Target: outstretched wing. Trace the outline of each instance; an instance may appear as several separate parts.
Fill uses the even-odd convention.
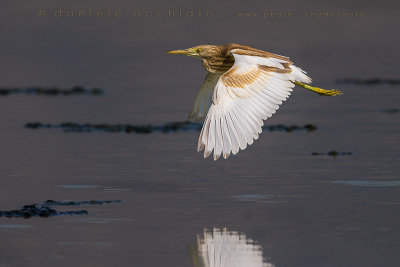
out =
[[[212,96],[215,86],[220,78],[221,74],[216,74],[208,72],[196,98],[191,111],[188,117],[190,119],[194,118],[197,122],[204,118],[212,102]]]
[[[288,98],[294,85],[291,81],[302,78],[310,80],[302,70],[292,65],[290,60],[283,57],[266,57],[250,55],[248,51],[240,49],[233,49],[231,52],[235,59],[234,65],[218,79],[213,92],[211,105],[204,123],[198,142],[198,151],[204,150],[204,157],[208,157],[214,150],[214,160],[217,160],[222,153],[225,159],[231,154],[237,154],[240,149],[245,149],[247,145],[251,145],[258,137],[262,130],[263,121],[272,116],[283,102]]]

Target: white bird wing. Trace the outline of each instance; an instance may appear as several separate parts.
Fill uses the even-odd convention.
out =
[[[208,111],[212,102],[212,96],[215,86],[220,78],[221,74],[217,74],[208,72],[196,98],[191,111],[189,115],[188,116],[189,119],[194,119],[197,121],[199,121],[204,118]]]
[[[204,150],[204,157],[208,157],[214,150],[214,161],[220,157],[221,153],[225,159],[231,154],[237,154],[240,148],[243,150],[257,139],[262,131],[263,121],[272,116],[283,102],[288,98],[294,85],[291,81],[297,80],[303,75],[302,79],[309,79],[301,69],[292,65],[289,59],[285,60],[284,57],[266,57],[250,55],[248,51],[240,49],[233,49],[231,52],[235,59],[234,65],[218,79],[213,92],[211,105],[201,131],[198,143],[198,151]]]

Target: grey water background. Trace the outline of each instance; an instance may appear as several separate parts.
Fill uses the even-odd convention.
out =
[[[206,1],[196,3],[141,1],[0,1],[0,88],[35,86],[69,88],[76,85],[103,88],[106,94],[100,96],[60,96],[12,95],[0,98],[0,210],[16,209],[25,204],[39,203],[48,199],[71,201],[100,200],[122,200],[121,203],[87,207],[88,215],[25,219],[0,217],[0,266],[192,266],[187,251],[187,245],[195,243],[204,228],[223,227],[246,234],[261,245],[266,260],[278,266],[398,266],[400,261],[399,112],[388,113],[383,110],[400,108],[399,86],[339,84],[335,80],[345,78],[399,78],[399,34],[398,3],[394,1],[247,1]],[[233,42],[248,45],[287,56],[309,73],[318,87],[340,89],[344,94],[338,97],[321,97],[298,87],[267,124],[303,125],[311,122],[319,127],[316,132],[264,132],[257,142],[235,156],[214,162],[195,151],[199,132],[156,133],[145,135],[117,133],[67,133],[54,129],[33,130],[24,128],[26,122],[60,123],[67,122],[154,124],[185,120],[204,77],[200,62],[192,58],[165,54],[167,50],[184,48],[204,43],[221,44]],[[67,9],[90,10],[121,10],[121,17],[67,17]],[[307,18],[296,16],[313,11],[346,12],[364,12],[362,17]],[[179,9],[211,11],[214,16],[178,16]],[[264,11],[295,13],[293,18],[263,18]],[[333,150],[354,153],[350,156],[312,156],[311,152],[327,152]],[[258,17],[237,16],[241,11],[258,12]],[[141,17],[129,16],[131,9],[142,11]],[[164,10],[164,17],[153,16],[158,10]],[[153,17],[142,16],[146,10],[152,10]],[[38,17],[38,10],[45,10],[45,17]],[[175,16],[166,16],[170,9],[176,12]],[[53,16],[61,8],[61,19]]]

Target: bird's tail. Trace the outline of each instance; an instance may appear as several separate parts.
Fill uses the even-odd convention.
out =
[[[306,83],[308,84],[312,82],[312,80],[309,76],[305,75],[307,74],[305,71],[298,67],[294,65],[291,65],[290,67],[292,70],[293,82],[296,81]]]

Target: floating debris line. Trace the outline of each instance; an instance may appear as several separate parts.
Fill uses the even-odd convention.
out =
[[[339,156],[348,156],[353,154],[353,152],[339,152],[335,150],[331,150],[333,151],[330,151],[326,153],[321,153],[315,152],[311,153],[311,155],[316,156],[321,155],[325,155],[334,157]]]
[[[387,109],[381,110],[383,113],[392,114],[400,112],[400,109],[396,109],[395,108],[391,109]]]
[[[46,124],[38,122],[30,122],[25,125],[26,128],[33,129],[39,129],[44,128],[48,129],[52,128],[57,129],[61,129],[66,132],[113,132],[111,133],[119,132],[143,134],[147,134],[157,132],[167,133],[181,131],[200,131],[202,127],[202,124],[189,121],[184,121],[182,122],[173,122],[162,125],[156,126],[150,124],[144,125],[120,124],[94,124],[86,123],[84,124],[69,122],[58,124]],[[277,125],[263,126],[262,128],[271,132],[276,131],[292,132],[295,131],[304,131],[311,132],[317,130],[317,126],[311,124],[307,124],[303,126],[291,125],[293,126]]]
[[[103,200],[97,201],[99,200],[81,201],[61,201],[47,200],[42,203],[42,204],[50,206],[57,206],[55,205],[62,206],[69,206],[88,205],[101,205],[115,203],[120,203],[123,201],[119,200]]]
[[[392,79],[372,78],[362,79],[358,78],[343,78],[345,79],[335,81],[338,83],[345,84],[349,84],[368,85],[386,84],[393,85],[400,85],[400,79]]]
[[[120,203],[122,200],[112,200],[98,201],[94,200],[90,201],[61,201],[47,200],[40,204],[35,204],[25,205],[20,209],[4,211],[0,211],[0,217],[5,217],[9,218],[16,217],[22,218],[41,217],[45,217],[45,218],[54,216],[67,215],[87,215],[89,211],[85,210],[62,211],[58,211],[52,206],[67,206],[90,205],[99,205],[115,203]]]
[[[62,95],[66,96],[71,95],[99,95],[103,94],[103,90],[98,88],[88,89],[78,86],[76,86],[70,89],[61,89],[56,87],[44,88],[40,87],[26,88],[0,88],[0,96],[7,96],[11,94],[24,94],[53,96]]]

